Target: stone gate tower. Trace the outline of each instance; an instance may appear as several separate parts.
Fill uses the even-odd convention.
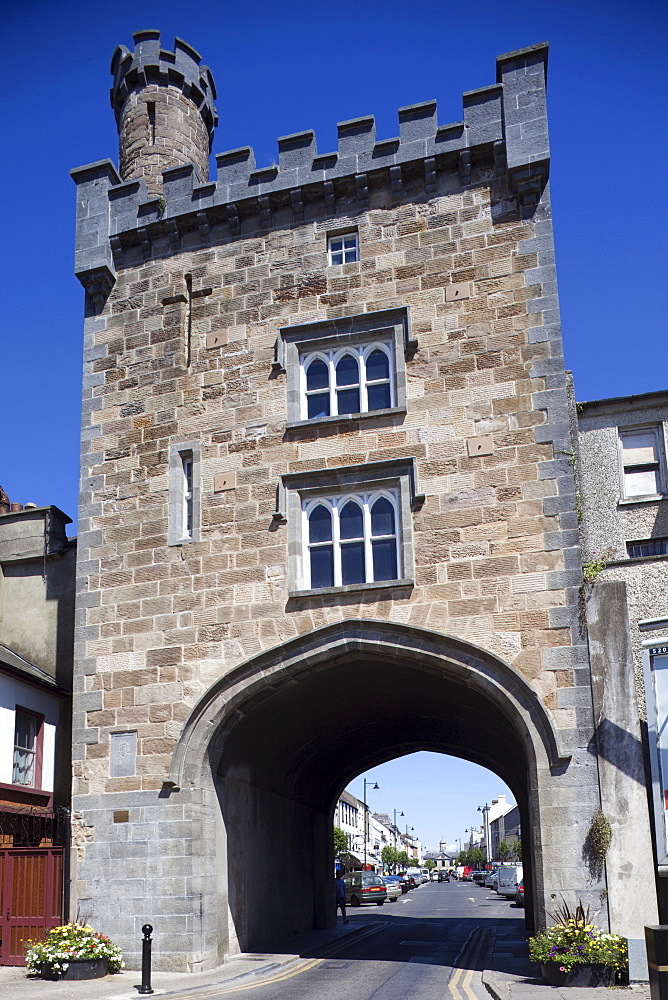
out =
[[[540,45],[498,57],[496,82],[463,95],[462,121],[439,125],[435,101],[399,109],[399,135],[378,142],[371,115],[338,124],[338,149],[322,155],[310,130],[278,139],[278,165],[257,169],[250,147],[217,154],[215,179],[208,181],[207,162],[216,115],[214,81],[194,50],[178,39],[170,53],[151,30],[114,54],[112,99],[121,137],[120,174],[108,159],[77,169],[76,272],[86,291],[74,742],[74,900],[136,960],[141,924],[151,920],[162,969],[209,968],[231,953],[333,922],[331,825],[334,805],[345,783],[369,766],[418,749],[454,753],[492,768],[512,787],[521,810],[529,918],[541,924],[556,892],[585,902],[636,937],[656,918],[647,900],[642,821],[625,847],[635,860],[606,891],[604,872],[590,870],[583,850],[592,817],[601,800],[588,652],[580,611],[581,563],[552,238],[545,92],[547,47]]]

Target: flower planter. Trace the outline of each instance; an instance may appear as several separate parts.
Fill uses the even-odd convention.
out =
[[[541,963],[540,967],[542,977],[549,985],[560,987],[567,986],[590,987],[609,987],[615,985],[616,973],[614,966],[590,963],[576,963],[570,971],[562,971],[561,963],[556,962]]]
[[[97,958],[88,960],[74,960],[69,962],[67,969],[63,972],[55,971],[50,966],[42,965],[40,974],[43,979],[54,980],[71,980],[69,981],[103,978],[107,973],[107,958]]]

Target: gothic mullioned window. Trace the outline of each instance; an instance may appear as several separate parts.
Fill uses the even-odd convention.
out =
[[[302,419],[316,419],[322,417],[350,415],[391,408],[394,404],[395,391],[393,376],[394,368],[391,345],[387,343],[376,343],[367,345],[352,346],[339,350],[322,350],[305,355],[300,359],[302,375]]]
[[[399,550],[397,496],[389,491],[319,498],[305,503],[303,508],[305,539],[303,552],[308,553],[307,586],[311,589],[389,581],[399,579]]]
[[[373,421],[377,415],[392,409],[398,415],[406,412],[406,358],[414,356],[418,344],[411,334],[409,311],[405,308],[395,308],[279,329],[273,370],[287,375],[287,427],[297,429],[316,420],[336,423],[349,420]]]

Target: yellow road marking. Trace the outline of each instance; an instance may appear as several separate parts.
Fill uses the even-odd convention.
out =
[[[476,970],[475,968],[467,968],[467,966],[475,966],[486,939],[486,932],[476,930],[472,936],[471,944],[466,947],[462,959],[462,965],[457,968],[449,983],[449,988],[454,1000],[475,1000],[479,1000],[471,987],[471,983]]]
[[[210,986],[206,992],[197,993],[187,992],[188,1000],[209,1000],[216,997],[252,989],[285,981],[313,968],[325,959],[319,958],[302,963],[295,968],[281,972],[261,980],[233,987],[217,986]],[[170,994],[177,996],[179,994]]]

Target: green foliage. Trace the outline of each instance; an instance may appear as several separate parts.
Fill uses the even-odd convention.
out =
[[[414,859],[408,857],[407,851],[397,852],[396,860],[396,864],[401,868],[407,868],[413,864]]]
[[[591,866],[595,874],[601,874],[605,863],[607,853],[612,837],[611,825],[599,807],[594,814],[585,842],[585,847],[589,857]]]
[[[628,964],[627,944],[625,938],[604,932],[589,922],[589,912],[579,903],[574,913],[562,899],[562,904],[555,914],[549,915],[560,921],[529,940],[530,957],[536,963],[558,962],[562,971],[569,971],[577,964],[591,964],[612,966],[619,972],[625,970]]]
[[[426,859],[424,862],[424,867],[428,868],[430,870],[436,868],[436,862],[432,859]]]
[[[111,942],[109,938],[86,925],[68,924],[53,928],[49,931],[44,941],[39,943],[27,942],[26,962],[29,972],[39,974],[43,968],[54,974],[62,975],[67,969],[70,962],[103,958],[107,959],[107,970],[112,973],[120,971],[124,966],[121,950]]]
[[[518,861],[522,862],[522,841],[518,839],[516,843],[515,843],[513,847],[515,856]]]
[[[512,853],[510,845],[504,840],[498,846],[498,851],[497,849],[498,857],[503,861],[507,861],[511,854]]]
[[[399,854],[395,847],[391,845],[387,845],[382,848],[381,855],[381,859],[384,865],[389,868],[394,868],[397,864]]]
[[[590,585],[594,583],[598,575],[607,567],[614,555],[614,549],[608,548],[599,556],[594,558],[583,564],[583,577],[584,583]]]
[[[459,853],[458,864],[478,869],[485,864],[485,857],[483,851],[479,848],[476,847]]]
[[[340,860],[349,853],[349,848],[348,835],[340,828],[334,825],[333,832],[334,855],[336,859]]]

